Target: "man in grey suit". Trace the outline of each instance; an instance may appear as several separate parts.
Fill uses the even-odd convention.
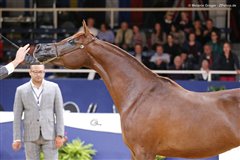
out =
[[[14,106],[13,139],[14,140],[12,146],[14,150],[19,150],[21,147],[21,120],[24,112],[23,125],[24,134],[23,139],[25,148],[26,160],[39,160],[40,156],[40,151],[43,151],[45,160],[58,160],[58,150],[63,144],[64,129],[63,116],[63,101],[60,89],[56,83],[51,82],[44,79],[45,70],[44,65],[31,65],[29,73],[31,77],[31,81],[22,85],[17,88],[15,97]]]
[[[30,47],[29,49],[29,44],[25,45],[24,47],[20,47],[17,52],[16,55],[15,59],[13,61],[6,65],[0,68],[0,79],[6,78],[9,74],[11,74],[14,70],[24,59],[26,54],[29,51]]]

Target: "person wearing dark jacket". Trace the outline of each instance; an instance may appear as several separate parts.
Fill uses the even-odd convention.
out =
[[[29,50],[30,48],[29,49],[29,44],[25,45],[24,47],[20,47],[17,52],[16,55],[15,59],[11,62],[6,65],[1,67],[0,70],[0,79],[4,79],[5,78],[12,73],[17,66],[24,60],[25,56]]]
[[[238,74],[240,74],[240,64],[237,55],[232,52],[231,50],[231,46],[229,42],[225,42],[223,46],[223,54],[219,56],[219,57],[216,64],[218,65],[216,66],[218,70],[231,71],[237,71]],[[236,80],[236,76],[235,75],[231,75],[227,74],[229,75],[220,75],[220,80],[225,81],[234,81]]]

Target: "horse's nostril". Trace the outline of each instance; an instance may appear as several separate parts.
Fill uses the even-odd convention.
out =
[[[41,48],[41,44],[37,44],[36,46],[36,50],[39,50]]]

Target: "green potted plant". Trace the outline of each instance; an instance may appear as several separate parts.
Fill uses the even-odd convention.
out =
[[[165,160],[166,157],[158,155],[157,155],[155,159],[156,160]]]
[[[225,87],[223,86],[209,86],[208,89],[209,93],[210,92],[216,91],[225,90]]]
[[[71,143],[67,143],[62,147],[58,150],[59,156],[59,160],[90,160],[94,159],[91,157],[94,156],[96,153],[96,149],[95,151],[92,147],[94,146],[91,144],[85,144],[85,142],[80,140],[81,139],[73,139]],[[40,160],[44,160],[44,156],[42,152],[40,155]]]

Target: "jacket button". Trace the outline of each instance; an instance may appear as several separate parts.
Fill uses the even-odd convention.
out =
[[[39,119],[36,120],[39,121]]]

